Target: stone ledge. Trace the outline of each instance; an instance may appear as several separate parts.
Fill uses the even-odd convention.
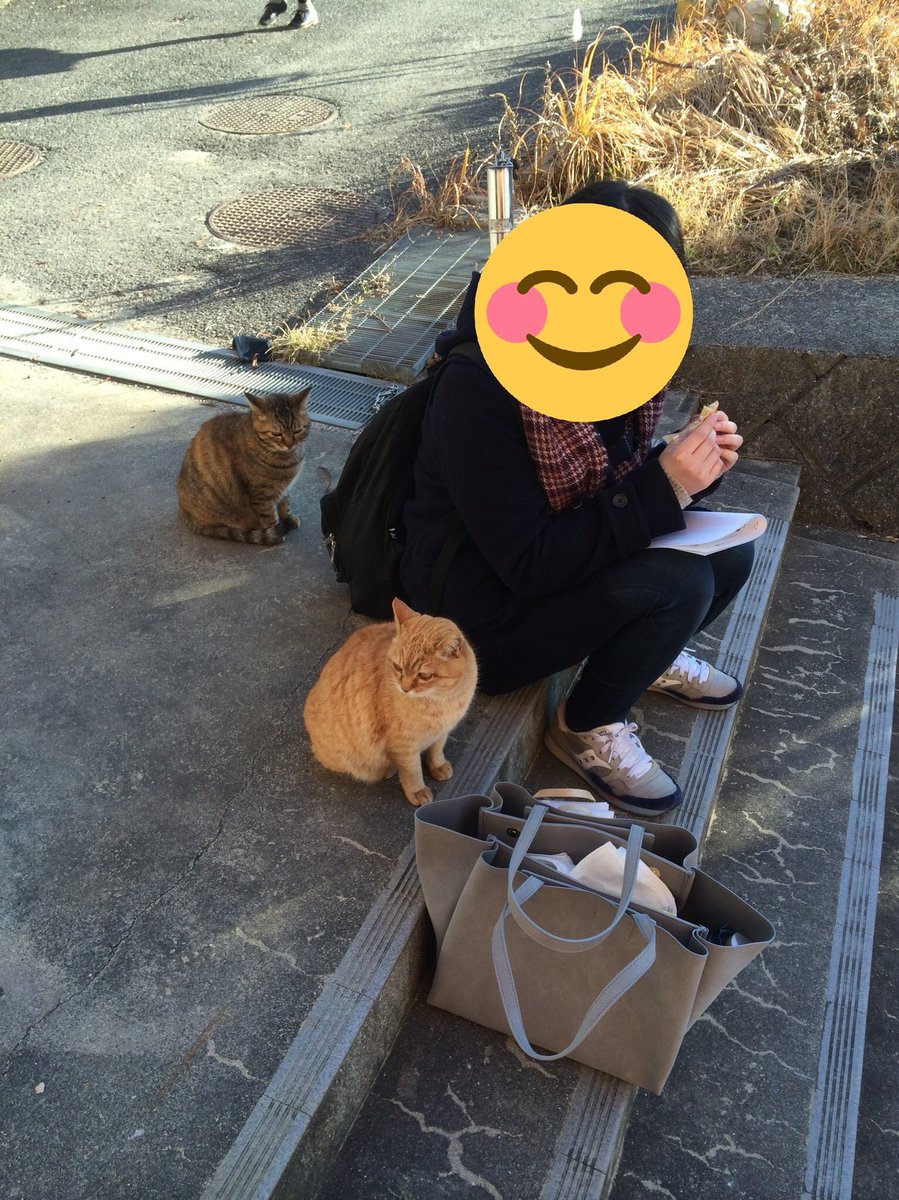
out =
[[[692,346],[683,362],[675,383],[704,403],[717,398],[738,424],[746,439],[743,452],[748,459],[799,463],[801,470],[797,521],[851,531],[895,535],[898,531],[895,499],[899,475],[899,359],[843,359],[830,364],[803,352],[720,346]],[[815,373],[822,365],[826,368],[820,376]]]
[[[694,340],[701,345],[717,344],[762,349],[779,349],[851,356],[893,356],[899,353],[899,275],[864,278],[845,276],[804,276],[793,279],[775,279],[695,277],[690,281],[694,299]]]
[[[898,532],[895,498],[899,474],[899,279],[832,278],[784,280],[694,280],[696,311],[694,338],[674,383],[705,403],[717,398],[742,428],[746,458],[795,462],[801,466],[798,521],[850,531],[894,535]]]

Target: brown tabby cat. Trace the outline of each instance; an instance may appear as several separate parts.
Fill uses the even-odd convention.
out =
[[[281,544],[286,533],[299,525],[299,519],[291,513],[287,490],[300,472],[304,454],[302,444],[309,432],[307,401],[309,387],[295,394],[245,394],[250,406],[249,412],[217,415],[201,426],[188,447],[177,482],[180,512],[190,530],[205,536],[271,546]]]
[[[394,622],[373,624],[356,631],[326,663],[304,706],[304,719],[316,758],[324,767],[369,782],[390,778],[396,771],[407,799],[416,807],[432,800],[434,796],[423,780],[421,757],[423,751],[430,776],[439,781],[452,776],[452,767],[443,754],[447,737],[468,711],[477,683],[477,666],[473,652],[458,627],[447,619],[418,614],[399,599],[393,601]]]

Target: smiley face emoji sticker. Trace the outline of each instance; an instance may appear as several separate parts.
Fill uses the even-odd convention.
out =
[[[671,380],[686,353],[692,329],[692,298],[686,272],[673,248],[649,224],[627,212],[601,204],[575,203],[534,214],[510,232],[490,255],[477,289],[475,315],[478,341],[490,369],[502,386],[523,404],[546,415],[572,421],[593,421],[611,418],[642,406]]]

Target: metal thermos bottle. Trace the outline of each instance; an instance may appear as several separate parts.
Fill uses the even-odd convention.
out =
[[[503,238],[513,227],[513,162],[504,152],[499,150],[494,161],[487,169],[488,229],[491,253]]]

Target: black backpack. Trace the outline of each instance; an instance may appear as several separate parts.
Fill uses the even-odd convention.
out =
[[[390,619],[392,599],[400,594],[399,569],[405,541],[402,509],[413,488],[413,474],[425,412],[443,368],[451,355],[458,354],[484,364],[483,356],[475,343],[462,343],[422,379],[386,401],[353,443],[336,487],[320,498],[322,532],[338,581],[349,583],[351,606],[358,613],[381,620]],[[448,568],[467,534],[460,517],[447,522],[447,537],[432,574],[428,611],[437,612]]]

